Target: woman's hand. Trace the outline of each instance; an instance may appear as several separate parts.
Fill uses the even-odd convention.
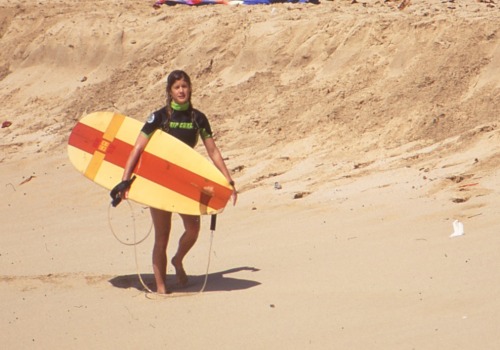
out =
[[[233,205],[235,205],[237,201],[237,193],[234,182],[231,178],[228,170],[220,152],[213,139],[214,138],[208,138],[203,140],[206,149],[209,156],[217,168],[221,171],[233,188],[233,192],[231,196],[232,197]]]
[[[112,203],[113,207],[115,207],[120,203],[122,199],[126,199],[128,196],[128,192],[132,184],[136,177],[134,176],[129,180],[125,180],[116,185],[112,190],[111,189],[110,195],[112,199]]]
[[[233,206],[236,205],[238,195],[236,189],[233,189],[233,192],[231,196],[233,201]]]

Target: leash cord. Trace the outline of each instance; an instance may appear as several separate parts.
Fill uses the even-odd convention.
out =
[[[152,230],[153,225],[152,222],[148,231],[145,236],[141,240],[137,241],[136,239],[137,235],[136,228],[135,217],[132,206],[129,201],[125,201],[128,203],[130,209],[133,225],[133,229],[134,243],[129,243],[124,241],[119,238],[114,229],[111,223],[111,210],[112,204],[109,205],[108,210],[108,223],[111,231],[114,236],[120,243],[125,245],[134,247],[134,253],[137,275],[139,279],[141,284],[146,291],[146,297],[150,299],[148,295],[153,295],[161,297],[172,297],[172,295],[166,294],[160,294],[153,291],[149,288],[143,280],[140,272],[138,260],[137,247],[140,243],[144,242],[149,236]],[[179,295],[176,297],[183,296],[188,296],[195,295],[203,293],[205,289],[207,284],[210,264],[215,224],[213,220],[211,226],[211,230],[208,259],[204,280],[204,282],[200,291],[196,292]]]
[[[114,236],[118,241],[124,245],[131,246],[135,246],[141,243],[146,240],[149,236],[152,230],[153,225],[151,222],[151,225],[148,231],[144,237],[140,240],[136,242],[136,232],[135,215],[134,215],[132,206],[129,201],[126,201],[130,209],[131,216],[133,224],[134,241],[133,243],[129,243],[124,241],[119,238],[114,229],[111,223],[111,211],[112,205],[111,203],[108,207],[108,223],[111,231]]]
[[[202,287],[198,293],[203,293],[207,284],[208,277],[210,264],[211,258],[212,246],[214,234],[214,230],[211,230],[210,238],[209,251],[207,264],[205,276],[203,285],[202,286]]]

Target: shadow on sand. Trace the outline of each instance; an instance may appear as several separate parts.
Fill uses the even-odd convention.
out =
[[[219,272],[209,273],[207,283],[204,292],[230,291],[247,289],[261,284],[259,282],[250,280],[240,279],[229,277],[225,277],[225,275],[242,271],[249,271],[256,272],[260,270],[252,267],[239,267]],[[197,292],[201,290],[205,279],[205,275],[196,275],[198,276],[189,275],[189,281],[187,287],[180,287],[176,282],[176,276],[173,274],[168,274],[166,283],[173,292],[178,293],[188,293]],[[146,291],[141,283],[137,274],[130,275],[118,276],[108,280],[114,287],[126,289],[133,288],[142,291]],[[154,274],[141,274],[143,281],[150,289],[155,290]]]

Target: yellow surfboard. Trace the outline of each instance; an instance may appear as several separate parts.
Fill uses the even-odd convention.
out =
[[[129,199],[148,206],[173,212],[194,215],[210,215],[219,213],[223,210],[232,194],[232,188],[223,175],[212,162],[179,140],[158,130],[151,138],[134,171],[136,178],[129,191]],[[68,141],[68,156],[74,167],[86,177],[109,190],[121,182],[125,164],[143,124],[139,121],[114,112],[96,112],[83,117],[73,128]]]

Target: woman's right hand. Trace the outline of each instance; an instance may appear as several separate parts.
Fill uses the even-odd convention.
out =
[[[136,177],[134,176],[129,180],[124,180],[118,184],[111,190],[110,195],[112,199],[112,205],[115,207],[120,203],[122,199],[127,199],[128,197],[128,193],[131,186]]]

